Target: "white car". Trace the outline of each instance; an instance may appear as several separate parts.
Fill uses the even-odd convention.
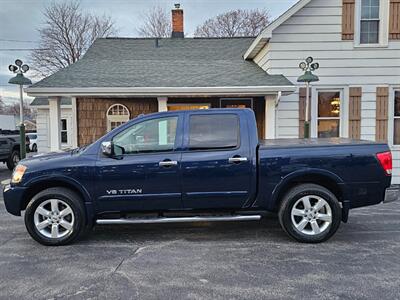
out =
[[[27,136],[29,137],[30,141],[29,150],[32,152],[37,152],[37,134],[35,133],[28,133]]]

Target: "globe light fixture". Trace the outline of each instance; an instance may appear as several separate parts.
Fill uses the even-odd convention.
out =
[[[10,72],[11,72],[17,75],[10,79],[7,83],[19,85],[20,89],[20,156],[23,160],[26,156],[26,150],[25,133],[23,105],[23,86],[32,84],[31,80],[23,75],[29,70],[29,66],[27,64],[23,64],[22,60],[17,59],[14,65],[10,64],[8,68]]]
[[[309,56],[311,57],[307,57],[305,61],[299,64],[299,68],[304,71],[304,74],[300,76],[297,80],[299,82],[304,82],[306,85],[306,103],[305,112],[304,133],[304,137],[309,139],[310,135],[309,110],[310,102],[310,83],[319,81],[319,77],[313,74],[312,72],[318,70],[320,66],[319,63],[314,62],[314,61],[313,57]]]

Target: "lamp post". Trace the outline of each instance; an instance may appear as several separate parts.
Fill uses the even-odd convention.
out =
[[[319,81],[319,77],[313,74],[312,72],[318,69],[319,69],[319,63],[315,63],[313,58],[312,57],[308,57],[305,61],[300,63],[299,66],[305,73],[296,80],[299,82],[305,82],[306,84],[306,105],[305,112],[304,133],[304,137],[309,139],[310,135],[309,111],[310,99],[310,83]]]
[[[26,156],[26,152],[25,129],[24,123],[23,100],[23,86],[32,84],[31,80],[27,78],[22,74],[26,73],[29,69],[29,66],[23,63],[21,60],[17,59],[15,62],[15,65],[9,65],[9,70],[17,75],[10,79],[8,83],[13,84],[19,85],[20,89],[20,156],[23,160]]]

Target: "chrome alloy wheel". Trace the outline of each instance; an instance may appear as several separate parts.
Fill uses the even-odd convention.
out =
[[[304,234],[309,235],[315,235],[320,234],[326,231],[332,223],[332,210],[328,202],[319,196],[313,195],[308,195],[299,199],[294,205],[291,211],[291,219],[294,226],[298,231]]]
[[[34,213],[34,224],[39,233],[48,238],[55,239],[61,238],[66,236],[72,233],[73,229],[74,221],[74,214],[71,208],[67,203],[62,200],[58,199],[49,199],[39,204]]]

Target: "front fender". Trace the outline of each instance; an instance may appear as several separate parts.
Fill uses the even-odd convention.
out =
[[[38,185],[45,185],[50,182],[54,183],[55,182],[60,182],[72,187],[79,191],[83,196],[84,198],[84,202],[92,202],[92,200],[89,193],[87,189],[75,179],[67,176],[61,175],[43,175],[35,177],[34,177],[29,180],[25,183],[24,182],[24,186],[30,189],[31,188]]]

